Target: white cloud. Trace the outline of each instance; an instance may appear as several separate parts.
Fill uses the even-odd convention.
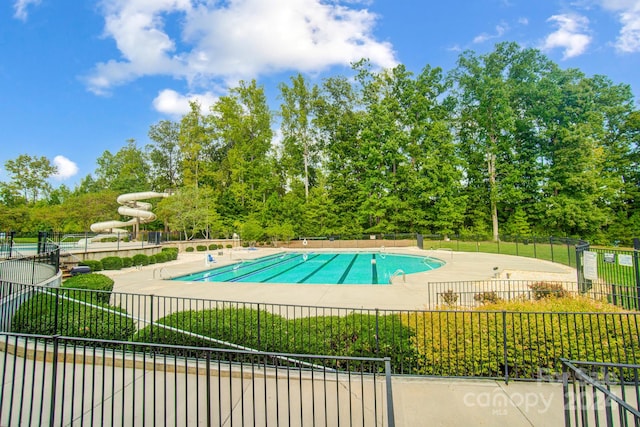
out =
[[[41,0],[15,0],[13,7],[14,7],[14,18],[22,20],[22,21],[26,21],[28,17],[27,8],[31,5],[38,5]]]
[[[599,0],[602,7],[607,10],[617,13],[621,26],[620,32],[615,44],[617,51],[628,53],[640,52],[640,3],[636,0]]]
[[[392,47],[389,43],[377,41],[373,35],[377,16],[365,8],[366,2],[359,1],[287,0],[233,0],[222,2],[195,0],[104,0],[105,36],[114,39],[122,57],[99,63],[87,80],[89,89],[97,93],[106,93],[113,87],[143,76],[164,75],[187,80],[193,88],[217,79],[233,85],[239,80],[256,77],[261,74],[286,70],[309,72],[319,71],[333,65],[345,65],[364,57],[379,66],[390,67],[397,63]],[[165,27],[168,18],[179,20],[179,34],[169,34]]]
[[[78,167],[76,163],[61,155],[54,156],[53,163],[57,168],[57,173],[53,175],[53,178],[60,180],[64,180],[76,175],[78,172]]]
[[[584,16],[573,14],[552,15],[547,21],[553,23],[557,26],[557,30],[546,37],[542,47],[543,50],[551,50],[557,48],[563,49],[563,58],[566,59],[583,54],[586,50],[592,39],[588,32],[589,20]]]
[[[162,113],[178,117],[185,115],[190,111],[190,102],[196,102],[200,104],[200,109],[203,114],[209,112],[209,107],[215,103],[218,98],[213,94],[209,92],[201,94],[191,94],[183,95],[173,90],[166,89],[161,91],[153,101],[153,105],[156,110]]]
[[[508,32],[509,26],[505,23],[501,23],[495,27],[495,33],[493,34],[483,33],[477,36],[473,39],[473,43],[477,44],[485,42],[491,39],[499,38],[504,35],[507,30]]]

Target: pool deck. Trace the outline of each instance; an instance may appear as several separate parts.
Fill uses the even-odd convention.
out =
[[[212,252],[217,261],[208,268],[205,263],[206,253],[180,253],[177,260],[158,265],[103,272],[115,280],[114,291],[172,296],[261,303],[290,304],[335,307],[397,309],[424,309],[430,282],[489,280],[509,277],[514,280],[539,280],[576,281],[575,269],[551,262],[513,256],[479,253],[466,253],[437,250],[420,250],[416,248],[393,248],[386,251],[395,253],[435,257],[445,261],[447,265],[432,271],[407,275],[405,284],[397,277],[392,285],[295,285],[244,283],[196,283],[162,280],[235,262],[264,256],[283,251],[275,249],[243,250],[225,251],[221,257]],[[441,426],[465,426],[469,425],[500,426],[554,426],[563,424],[563,392],[559,383],[525,382],[509,382],[490,380],[447,379],[393,376],[392,385],[396,425],[409,427],[426,425]]]
[[[499,279],[524,280],[547,280],[576,282],[576,269],[546,261],[507,255],[456,252],[439,250],[421,250],[417,248],[393,248],[386,251],[401,254],[436,257],[447,263],[435,270],[407,275],[404,282],[402,277],[395,277],[393,285],[308,285],[213,282],[187,282],[166,280],[162,279],[175,277],[224,265],[242,260],[252,259],[288,250],[270,249],[246,250],[226,250],[219,257],[214,251],[215,263],[207,266],[205,262],[206,253],[180,253],[177,260],[166,263],[147,266],[139,269],[134,268],[102,272],[115,280],[114,291],[171,296],[259,303],[288,304],[334,307],[409,310],[428,308],[429,282],[454,282]]]

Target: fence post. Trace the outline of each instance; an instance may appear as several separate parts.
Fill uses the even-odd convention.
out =
[[[31,261],[32,261],[31,281],[31,285],[35,285],[36,276],[35,272],[36,266],[36,258],[38,258],[34,256]]]
[[[635,275],[636,291],[637,300],[636,305],[636,310],[640,309],[640,262],[639,258],[640,244],[640,238],[634,238],[634,245],[633,262]]]
[[[508,358],[507,345],[507,331],[506,312],[504,309],[502,312],[503,338],[503,352],[505,372],[505,384],[508,384],[509,378]]]
[[[554,262],[554,253],[553,238],[551,235],[549,238],[550,247],[551,257],[551,261]]]
[[[151,342],[153,342],[153,305],[154,295],[152,294],[148,297],[150,297],[150,320],[149,337]]]
[[[515,236],[516,250],[516,256],[519,256],[519,242],[518,235]]]
[[[587,281],[584,276],[583,263],[582,264],[583,256],[584,252],[590,250],[590,246],[587,242],[587,244],[582,244],[576,245],[575,254],[575,258],[577,278],[578,290],[581,294],[588,290],[588,286]]]
[[[258,303],[257,306],[257,342],[259,349],[261,345],[261,324],[260,307],[260,303]]]
[[[60,289],[56,287],[55,290],[55,299],[54,320],[54,330],[56,334],[58,333],[59,329],[58,330],[59,324],[58,326],[59,318],[59,291]]]
[[[56,408],[56,398],[57,376],[58,351],[58,347],[59,335],[55,334],[52,338],[53,338],[53,351],[52,362],[51,385],[51,396],[49,420],[49,425],[52,426],[54,425],[55,414]],[[45,348],[45,353],[44,357],[46,362],[46,345]]]
[[[386,388],[387,394],[387,409],[388,427],[395,427],[395,421],[393,399],[392,387],[391,374],[391,362],[390,357],[384,357],[385,369]]]
[[[376,354],[379,354],[379,310],[377,307],[375,310],[375,330],[376,350]]]

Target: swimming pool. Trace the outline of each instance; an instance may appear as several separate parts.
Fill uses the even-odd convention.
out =
[[[443,261],[434,258],[408,255],[388,254],[380,252],[343,252],[335,253],[294,252],[290,253],[282,253],[244,261],[196,273],[174,278],[172,280],[196,282],[238,282],[300,284],[375,284],[380,285],[389,284],[392,276],[433,270],[444,265]]]

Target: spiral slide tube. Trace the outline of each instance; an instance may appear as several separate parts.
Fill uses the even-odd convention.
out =
[[[122,194],[117,198],[117,202],[121,205],[118,209],[118,213],[123,216],[128,216],[133,218],[127,221],[114,220],[95,223],[90,226],[91,231],[99,233],[105,232],[114,233],[127,233],[130,231],[119,227],[125,227],[138,225],[154,221],[157,216],[151,211],[152,205],[146,202],[140,202],[139,200],[168,197],[170,193],[148,192]]]

